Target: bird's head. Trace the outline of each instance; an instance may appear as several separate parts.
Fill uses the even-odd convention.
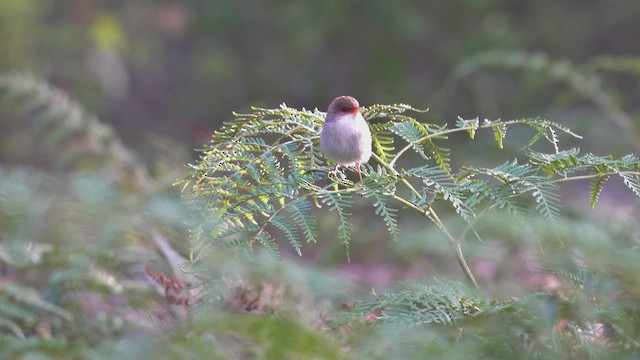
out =
[[[327,111],[327,121],[334,121],[346,115],[355,115],[359,111],[360,107],[358,101],[354,98],[350,96],[339,96],[332,101]]]

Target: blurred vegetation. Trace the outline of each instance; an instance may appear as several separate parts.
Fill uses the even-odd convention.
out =
[[[482,290],[469,290],[442,233],[410,214],[398,218],[398,241],[392,242],[366,199],[355,199],[349,264],[336,237],[337,220],[335,216],[317,217],[318,243],[306,244],[304,257],[286,253],[278,264],[258,252],[252,262],[213,251],[195,271],[190,265],[202,243],[195,230],[212,231],[217,224],[201,221],[209,215],[185,204],[174,182],[185,178],[195,153],[234,111],[247,112],[251,106],[274,107],[283,102],[292,107],[323,110],[335,95],[353,94],[363,105],[402,102],[429,109],[427,122],[453,125],[458,117],[507,120],[540,116],[571,128],[586,138],[579,145],[584,153],[621,155],[638,151],[639,41],[640,2],[628,0],[514,1],[330,1],[320,2],[204,1],[0,0],[0,315],[0,357],[10,359],[131,358],[469,358],[626,358],[638,356],[640,268],[636,260],[640,234],[638,201],[620,180],[608,182],[594,211],[590,210],[588,182],[561,191],[562,213],[555,225],[533,215],[524,223],[498,211],[474,225],[485,241],[465,240],[465,254]],[[514,159],[528,135],[513,129],[499,151],[489,135],[470,144],[463,136],[451,136],[452,168],[468,163],[491,167]],[[398,321],[408,308],[426,310],[433,320],[410,323]],[[442,217],[449,227],[462,232],[467,224],[446,211]],[[438,306],[458,303],[468,317],[456,317]]]
[[[572,91],[535,74],[479,73],[467,79],[442,101],[440,92],[455,65],[472,56],[490,50],[523,50],[548,54],[553,58],[580,64],[600,55],[636,55],[640,48],[635,36],[640,9],[636,1],[511,1],[497,0],[440,2],[434,1],[408,1],[397,3],[382,1],[267,2],[257,1],[140,1],[56,0],[47,2],[3,0],[0,4],[0,32],[4,50],[0,56],[0,72],[27,71],[71,92],[102,120],[114,125],[127,145],[145,151],[149,133],[161,134],[196,147],[205,141],[209,135],[233,110],[246,110],[251,105],[272,107],[284,101],[296,108],[324,107],[337,94],[351,94],[365,104],[406,102],[421,108],[430,107],[435,119],[519,117],[541,116],[554,120],[578,117],[594,127],[603,114],[582,115],[593,107],[581,102]],[[627,100],[616,99],[633,113],[639,111],[632,99],[638,96],[637,83],[614,74],[617,87]]]

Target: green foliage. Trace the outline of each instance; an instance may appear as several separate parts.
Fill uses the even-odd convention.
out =
[[[373,205],[376,209],[374,214],[381,216],[393,240],[397,240],[399,234],[399,230],[397,216],[398,209],[392,208],[385,206],[385,200],[380,194],[391,194],[395,193],[395,184],[391,183],[386,185],[383,183],[374,181],[370,178],[367,178],[363,180],[363,196],[366,198],[372,198],[374,201]],[[379,172],[384,172],[383,168],[378,168]]]
[[[591,61],[584,64],[574,64],[567,60],[557,60],[545,54],[539,53],[529,53],[521,51],[487,51],[475,55],[462,62],[454,69],[449,86],[451,86],[470,74],[489,67],[514,70],[534,72],[554,81],[560,82],[568,86],[574,91],[589,100],[616,126],[620,129],[634,148],[640,150],[640,146],[636,140],[640,137],[640,132],[632,115],[622,109],[615,99],[618,95],[614,90],[606,87],[605,76],[607,71],[616,71],[638,76],[640,67],[640,58],[607,56],[595,58]],[[555,136],[554,129],[548,127],[549,133],[544,132],[538,135]],[[558,143],[553,138],[552,143]],[[538,140],[535,136],[532,140]]]
[[[493,313],[501,311],[508,307],[506,302],[500,302],[488,299],[462,283],[447,281],[431,286],[427,286],[419,284],[403,284],[400,290],[393,293],[377,295],[374,301],[362,303],[357,303],[347,316],[336,324],[348,321],[366,319],[400,327],[427,324],[453,324],[460,320],[477,316],[483,313]]]
[[[4,356],[6,352],[28,356],[44,355],[66,357],[73,353],[72,348],[116,338],[129,326],[126,319],[138,308],[143,309],[151,303],[154,293],[144,280],[132,280],[130,275],[141,270],[142,262],[151,255],[142,255],[143,248],[131,237],[139,232],[137,224],[130,222],[136,213],[135,206],[100,176],[79,175],[68,179],[68,185],[36,171],[14,170],[1,170],[0,175],[0,266],[3,274],[0,278],[0,341]],[[112,306],[116,304],[127,304],[128,310]]]
[[[62,178],[28,167],[0,167],[0,309],[0,357],[82,358],[82,352],[90,346],[115,339],[130,327],[139,326],[137,316],[154,303],[155,292],[144,276],[144,262],[159,257],[142,245],[150,230],[170,236],[172,227],[177,223],[183,226],[184,217],[177,216],[184,210],[177,197],[156,190],[143,168],[108,127],[101,123],[60,90],[27,76],[0,76],[0,92],[3,126],[23,135],[23,139],[43,144],[43,148],[22,156],[38,158],[38,151],[47,150],[47,160],[70,171]],[[147,189],[143,197],[128,191],[132,187],[140,191]],[[168,211],[172,220],[160,225],[167,217]],[[21,119],[20,123],[14,124],[11,119]],[[1,135],[10,138],[11,132]]]
[[[455,128],[421,122],[407,114],[416,110],[410,106],[400,105],[374,105],[363,110],[363,115],[371,124],[374,141],[374,155],[370,165],[364,169],[365,180],[359,184],[347,179],[327,179],[329,167],[323,163],[317,140],[325,115],[319,111],[297,110],[283,105],[277,109],[255,109],[251,114],[236,114],[236,118],[214,134],[188,179],[190,199],[223,225],[210,234],[209,242],[240,248],[249,254],[255,241],[262,244],[276,257],[279,234],[283,234],[297,254],[301,254],[302,244],[296,239],[303,238],[314,242],[316,223],[310,206],[324,204],[339,217],[338,240],[348,250],[352,228],[351,211],[354,193],[372,199],[376,214],[381,216],[392,237],[398,238],[397,209],[393,204],[416,211],[439,227],[457,247],[463,236],[453,237],[439,218],[434,207],[440,202],[449,203],[457,213],[471,225],[488,209],[506,206],[509,212],[521,214],[527,211],[523,198],[529,195],[534,201],[536,210],[549,220],[557,220],[560,212],[558,184],[575,179],[594,179],[615,175],[621,177],[629,188],[638,195],[640,161],[632,154],[616,159],[588,154],[580,156],[579,149],[561,150],[559,133],[580,138],[569,129],[557,123],[538,118],[501,121],[458,120]],[[437,143],[446,140],[449,134],[465,131],[474,139],[476,131],[490,129],[501,149],[508,127],[525,126],[536,130],[525,146],[527,162],[521,164],[516,160],[489,169],[463,165],[457,173],[451,170],[449,149]],[[409,154],[410,150],[422,159],[416,167],[398,170],[395,166],[398,159]],[[553,153],[536,152],[532,147],[541,139],[546,139],[555,148]],[[598,186],[590,193],[593,204],[602,187]],[[410,196],[402,197],[398,187],[408,189]],[[406,145],[396,148],[402,140]],[[416,187],[415,180],[422,184]]]
[[[346,209],[352,205],[351,194],[337,193],[328,191],[320,193],[320,201],[329,206],[329,211],[335,211],[338,215],[340,223],[338,230],[338,238],[340,242],[345,248],[347,252],[347,256],[349,256],[348,250],[351,233],[353,225],[351,224],[350,219],[351,213],[348,213]]]
[[[348,324],[363,332],[362,327],[375,329],[371,335],[375,340],[364,343],[357,351],[360,356],[380,358],[423,358],[427,356],[466,358],[470,352],[481,358],[524,358],[529,359],[566,358],[625,358],[637,352],[638,320],[637,306],[632,294],[624,294],[621,290],[623,275],[612,276],[611,272],[595,273],[585,268],[575,267],[571,270],[555,268],[542,269],[542,273],[554,276],[560,283],[554,294],[538,292],[502,300],[491,298],[461,283],[441,281],[432,286],[405,284],[396,292],[376,295],[373,301],[356,303],[350,311],[334,324],[343,327]]]
[[[565,133],[542,122],[527,123],[535,134],[525,141],[500,121],[484,129],[478,117],[454,128],[440,124],[458,114],[544,114],[565,123],[578,113],[579,124],[572,127],[603,145],[638,144],[636,79],[640,62],[634,57],[602,56],[580,63],[558,59],[587,59],[602,50],[633,55],[639,6],[634,2],[505,2],[501,0],[457,2],[277,2],[197,1],[187,2],[109,2],[1,0],[0,29],[3,38],[0,68],[32,70],[73,91],[105,120],[103,124],[62,91],[28,76],[2,76],[0,91],[0,317],[0,359],[349,358],[383,359],[466,358],[638,358],[638,213],[624,210],[636,197],[619,197],[619,183],[637,194],[638,179],[633,157],[595,157],[561,146]],[[481,52],[465,64],[480,60],[463,76],[490,67],[528,74],[529,83],[503,87],[504,72],[495,77],[479,73],[468,100],[462,92],[445,104],[433,100],[437,125],[413,120],[387,106],[369,107],[383,116],[370,120],[375,152],[388,168],[373,158],[360,185],[318,174],[295,194],[267,201],[276,208],[262,212],[262,200],[286,191],[278,188],[258,196],[237,221],[223,223],[228,235],[221,234],[219,209],[199,208],[203,214],[191,213],[193,267],[206,287],[226,276],[239,276],[252,286],[288,284],[282,303],[256,315],[229,308],[228,292],[215,287],[184,323],[175,320],[162,295],[153,293],[140,264],[157,256],[149,233],[158,231],[186,251],[185,209],[165,185],[184,176],[183,149],[169,146],[164,154],[146,148],[146,141],[162,130],[180,140],[200,136],[231,110],[249,103],[273,103],[294,94],[296,103],[321,104],[338,83],[351,88],[363,100],[423,102],[435,92],[454,61]],[[440,239],[449,239],[455,250],[464,244],[486,294],[456,282],[438,281],[433,286],[407,285],[356,305],[343,326],[328,332],[323,327],[340,313],[334,305],[363,295],[346,286],[343,266],[332,263],[307,243],[326,239],[326,226],[353,253],[361,251],[362,243],[350,243],[349,235],[368,237],[384,225],[398,242],[388,243],[373,237],[351,267],[374,273],[388,265],[409,277],[456,277],[453,256],[438,248]],[[214,237],[250,255],[252,242],[268,246],[273,254],[305,251],[304,266],[270,272],[220,251]],[[285,175],[328,170],[313,135],[275,153]],[[464,161],[464,145],[445,138],[459,128],[473,138],[495,139],[498,148],[522,145],[524,153],[509,153],[497,160],[484,153],[482,165]],[[556,186],[581,178],[592,182],[588,197],[597,215],[589,217],[574,210],[563,218]],[[127,141],[152,157],[165,157],[150,177],[106,124],[118,124]],[[504,51],[483,59],[486,49],[545,48],[549,55]],[[530,276],[561,280],[555,288],[528,284]],[[581,97],[588,99],[623,131],[614,131]],[[317,259],[330,269],[318,281],[310,268]],[[384,302],[383,319],[359,310]],[[532,264],[519,264],[521,252],[532,258],[544,274],[532,270]],[[250,191],[266,171],[252,166]],[[419,226],[409,212],[419,213],[434,226]],[[456,321],[431,322],[426,314],[446,315]],[[463,241],[468,232],[482,235],[483,243]],[[520,296],[519,292],[542,288],[547,292]],[[360,226],[378,215],[380,226]],[[263,283],[241,270],[261,272]],[[550,113],[570,101],[561,117]],[[486,264],[497,267],[497,275],[487,275]],[[263,147],[272,145],[274,138],[265,133]],[[299,295],[320,282],[323,289]],[[549,101],[565,84],[570,90]],[[303,146],[309,162],[297,160]],[[321,311],[311,326],[305,317]],[[291,265],[285,253],[279,265]],[[509,278],[525,270],[534,274]]]
[[[640,319],[638,305],[637,223],[631,222],[626,227],[608,223],[572,222],[561,216],[558,186],[573,180],[592,180],[589,199],[594,207],[607,179],[618,178],[635,195],[640,195],[639,159],[634,155],[602,157],[559,146],[563,136],[579,137],[563,125],[538,118],[488,121],[458,119],[454,127],[425,123],[411,116],[418,111],[406,105],[374,105],[363,110],[377,142],[371,162],[363,167],[364,181],[356,183],[353,169],[345,170],[347,177],[328,177],[329,169],[317,143],[324,116],[323,112],[291,109],[283,105],[277,109],[256,109],[250,114],[240,114],[214,135],[187,179],[188,199],[200,207],[193,219],[190,271],[197,273],[195,286],[202,291],[191,305],[178,309],[192,312],[189,322],[154,311],[161,304],[141,270],[146,261],[158,258],[143,243],[154,234],[171,234],[179,240],[187,237],[178,226],[186,220],[186,210],[144,176],[137,193],[128,192],[128,177],[106,177],[101,173],[71,172],[62,180],[35,170],[0,168],[0,348],[3,356],[53,358],[224,358],[239,357],[286,358],[466,358],[471,353],[488,358],[594,358],[627,357],[636,353]],[[432,285],[403,284],[400,289],[357,302],[342,314],[330,307],[320,309],[318,299],[342,300],[355,295],[335,273],[321,274],[293,265],[283,256],[281,262],[264,264],[254,253],[256,243],[277,259],[287,246],[300,255],[307,243],[317,241],[322,211],[328,210],[337,217],[336,241],[348,250],[356,224],[354,205],[362,203],[372,206],[371,215],[379,216],[399,248],[406,240],[404,212],[416,212],[435,227],[416,236],[435,241],[444,238],[454,251],[445,263],[455,257],[471,284],[442,280]],[[520,296],[495,296],[477,290],[475,277],[461,252],[469,231],[491,242],[498,232],[524,246],[543,249],[541,273],[561,281],[550,293],[536,292]],[[37,123],[43,113],[52,119],[45,128],[70,127],[76,130],[33,131],[61,155],[74,150],[75,139],[99,139],[91,116],[83,113],[76,124],[67,122],[80,107],[56,99],[57,90],[22,77],[9,77],[2,94],[22,94],[4,98],[11,111],[27,106],[21,116]],[[493,167],[466,165],[454,167],[446,141],[451,133],[466,133],[473,139],[488,133],[502,149],[510,126],[534,129],[518,158]],[[130,156],[119,157],[118,140],[110,135],[109,146],[97,148],[90,156],[115,165],[108,170],[138,168]],[[483,228],[486,218],[499,207],[520,218],[540,235],[524,234],[520,224],[502,216],[498,226]],[[228,255],[228,248],[253,258],[250,264]],[[555,221],[554,233],[534,216]],[[538,150],[540,140],[549,142],[552,153]],[[74,159],[71,168],[85,169]],[[599,238],[615,239],[615,247]]]
[[[634,346],[634,330],[622,329],[625,316],[635,316],[633,310],[612,306],[608,308],[593,305],[592,310],[575,314],[564,311],[584,301],[595,304],[585,291],[586,279],[560,297],[539,292],[502,301],[476,291],[477,282],[462,253],[463,241],[469,230],[482,237],[476,229],[480,220],[494,209],[502,208],[526,222],[532,218],[532,209],[557,226],[561,221],[559,185],[566,182],[590,179],[594,181],[589,197],[594,206],[607,178],[617,175],[636,196],[640,179],[640,163],[634,154],[618,158],[581,154],[579,148],[561,149],[561,135],[581,138],[563,125],[540,118],[487,121],[458,119],[455,128],[421,122],[407,114],[414,109],[405,105],[376,105],[363,109],[363,114],[370,123],[374,144],[374,155],[363,171],[363,182],[352,182],[353,172],[344,177],[328,177],[330,166],[324,163],[317,143],[325,114],[318,111],[296,110],[283,105],[277,109],[256,109],[250,114],[240,114],[214,135],[186,182],[188,198],[209,215],[208,220],[223,226],[203,234],[197,241],[212,248],[232,247],[251,255],[254,243],[261,243],[277,258],[279,238],[286,239],[296,253],[301,254],[303,244],[296,239],[316,240],[317,221],[313,220],[321,210],[312,211],[312,205],[338,214],[337,239],[348,251],[350,234],[353,228],[352,207],[356,201],[369,201],[383,221],[393,239],[402,239],[398,217],[402,211],[412,210],[436,226],[446,238],[471,286],[445,281],[431,286],[406,284],[398,291],[378,295],[370,302],[357,302],[349,312],[333,323],[334,330],[362,323],[375,323],[381,331],[390,326],[402,332],[409,327],[418,327],[421,334],[424,324],[443,327],[428,345],[411,342],[412,354],[444,354],[455,346],[491,356],[516,357],[525,352],[538,359],[561,353],[595,358],[602,353],[601,342],[609,344],[612,340],[602,332],[610,327],[620,329],[617,349]],[[535,130],[522,149],[525,162],[515,159],[494,167],[461,166],[457,171],[451,167],[449,150],[443,144],[449,134],[466,131],[473,140],[484,129],[491,131],[499,148],[503,148],[508,127],[521,126]],[[439,216],[448,209],[453,209],[466,225],[459,234],[453,234]],[[358,349],[354,352],[366,357],[383,352],[385,358],[402,357],[398,352],[383,350],[384,345],[376,344],[370,349]],[[549,153],[537,150],[536,144],[545,139],[554,151]],[[205,256],[192,259],[195,270],[207,260]],[[415,167],[406,167],[409,159],[420,159]],[[571,279],[580,279],[586,273],[581,269],[576,277],[566,275]],[[405,338],[392,338],[399,344],[409,341]],[[404,168],[395,168],[401,157]],[[555,333],[552,326],[563,326]]]
[[[115,175],[126,176],[122,174],[132,170],[136,167],[135,159],[132,153],[124,147],[119,138],[114,134],[113,129],[102,123],[92,114],[86,112],[83,107],[61,90],[27,75],[2,75],[0,79],[0,104],[15,116],[29,119],[29,134],[40,141],[37,150],[47,153],[59,153],[55,160],[58,166],[67,167],[82,165],[97,169],[99,164],[104,171],[108,169]]]
[[[336,343],[323,333],[306,328],[299,323],[273,317],[249,315],[231,315],[229,316],[209,319],[205,322],[199,322],[185,330],[189,332],[190,336],[208,334],[212,333],[217,334],[231,336],[245,342],[243,351],[249,356],[262,357],[270,359],[305,358],[327,358],[336,359],[345,358]]]

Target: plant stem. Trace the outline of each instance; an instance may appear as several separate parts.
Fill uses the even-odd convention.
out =
[[[394,194],[393,194],[392,198],[411,208],[436,225],[443,233],[447,238],[454,251],[456,258],[469,282],[475,287],[478,288],[478,284],[474,276],[463,255],[461,247],[461,241],[456,240],[450,233],[444,224],[439,218],[433,209],[429,205],[426,210],[419,207],[409,201]],[[394,168],[392,164],[388,164],[375,154],[371,156],[382,166],[397,176],[399,175],[398,171]],[[416,196],[420,197],[422,195],[405,179],[401,178],[400,181],[412,191]]]
[[[436,224],[445,235],[449,241],[453,249],[457,259],[464,273],[468,280],[474,287],[479,288],[479,286],[471,270],[466,261],[462,252],[461,245],[461,241],[455,239],[450,233],[444,224],[439,218],[435,212],[431,211],[431,214],[436,223]]]
[[[391,165],[382,160],[377,154],[372,154],[372,158],[374,158],[378,163],[396,176],[399,176],[399,172]],[[421,196],[420,192],[415,189],[406,179],[402,178],[399,180],[412,191],[415,195],[419,197]]]
[[[409,201],[394,194],[392,198],[397,201],[419,213],[421,215],[435,224],[442,232],[446,237],[453,250],[457,260],[461,267],[467,279],[474,287],[479,288],[479,286],[474,276],[463,255],[461,247],[461,242],[457,240],[453,237],[434,211],[430,208],[425,210],[412,203]]]
[[[584,175],[562,178],[550,181],[550,183],[555,183],[571,181],[586,180],[596,178],[602,176],[613,176],[619,174],[616,172],[609,172],[605,173],[600,173]],[[621,171],[619,172],[631,175],[640,176],[640,172],[630,171]]]

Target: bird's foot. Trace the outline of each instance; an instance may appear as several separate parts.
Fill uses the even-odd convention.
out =
[[[344,180],[346,179],[346,175],[341,171],[337,169],[334,169],[328,173],[328,177],[331,178],[336,178],[340,180]]]

